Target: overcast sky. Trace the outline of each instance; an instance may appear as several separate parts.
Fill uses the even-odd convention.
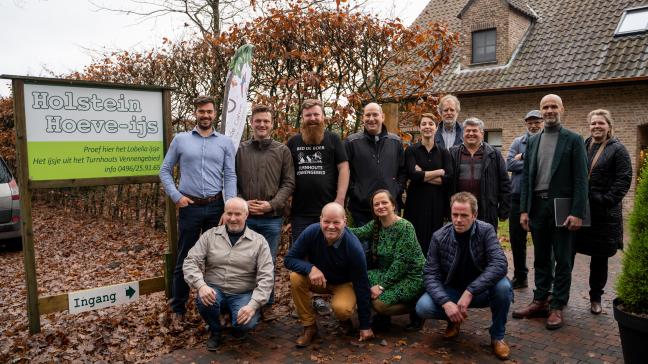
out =
[[[87,0],[0,0],[0,74],[39,76],[50,77],[48,70],[58,73],[64,73],[80,70],[91,61],[91,55],[112,50],[142,50],[160,44],[162,37],[176,39],[182,36],[184,19],[180,18],[165,17],[138,23],[138,18],[122,14],[99,11]],[[410,24],[427,4],[428,0],[370,0],[370,7],[383,16],[402,18],[405,24]],[[10,92],[10,83],[6,80],[0,80],[0,96],[8,96]],[[112,6],[126,8],[129,0],[112,0]]]

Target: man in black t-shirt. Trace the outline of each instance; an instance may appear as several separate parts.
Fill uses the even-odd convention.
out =
[[[301,133],[294,136],[287,142],[292,155],[295,172],[295,189],[293,194],[291,214],[292,236],[292,241],[296,241],[303,230],[311,224],[319,222],[319,217],[322,209],[328,202],[336,202],[343,206],[349,182],[349,167],[344,147],[338,135],[325,130],[323,104],[318,100],[309,99],[304,101],[302,105],[302,116]]]

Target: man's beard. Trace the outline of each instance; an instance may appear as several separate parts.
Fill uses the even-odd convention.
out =
[[[307,125],[302,124],[301,128],[302,138],[305,143],[310,145],[314,145],[321,144],[323,140],[325,128],[323,123],[314,125],[311,124]]]
[[[551,119],[548,118],[544,119],[545,125],[546,126],[552,127],[557,125],[560,124],[560,115],[558,114],[556,114],[555,118]]]
[[[211,130],[212,129],[213,121],[210,121],[209,124],[205,125],[202,122],[202,120],[199,120],[197,124],[198,128],[205,131],[207,130]]]
[[[446,130],[451,130],[454,128],[456,121],[452,120],[443,120],[442,125]]]

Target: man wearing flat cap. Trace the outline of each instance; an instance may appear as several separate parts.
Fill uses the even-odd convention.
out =
[[[524,163],[524,153],[526,152],[527,142],[530,137],[540,132],[544,126],[544,121],[539,110],[531,110],[525,116],[524,121],[527,131],[522,135],[514,139],[509,149],[507,159],[507,171],[511,173],[511,183],[512,187],[511,200],[511,206],[509,218],[509,233],[513,256],[514,274],[512,282],[514,289],[526,288],[528,285],[527,277],[528,269],[526,263],[526,249],[527,233],[519,223],[520,211],[520,188]]]

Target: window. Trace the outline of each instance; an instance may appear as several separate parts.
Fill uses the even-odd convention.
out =
[[[638,8],[625,10],[623,15],[619,23],[615,32],[615,35],[622,35],[640,32],[644,32],[648,30],[648,7],[644,7],[642,8]]]
[[[493,129],[491,130],[485,130],[484,141],[486,142],[501,152],[502,148],[502,129]]]
[[[496,29],[490,29],[488,30],[476,31],[472,33],[472,63],[474,64],[494,62],[496,61]]]

